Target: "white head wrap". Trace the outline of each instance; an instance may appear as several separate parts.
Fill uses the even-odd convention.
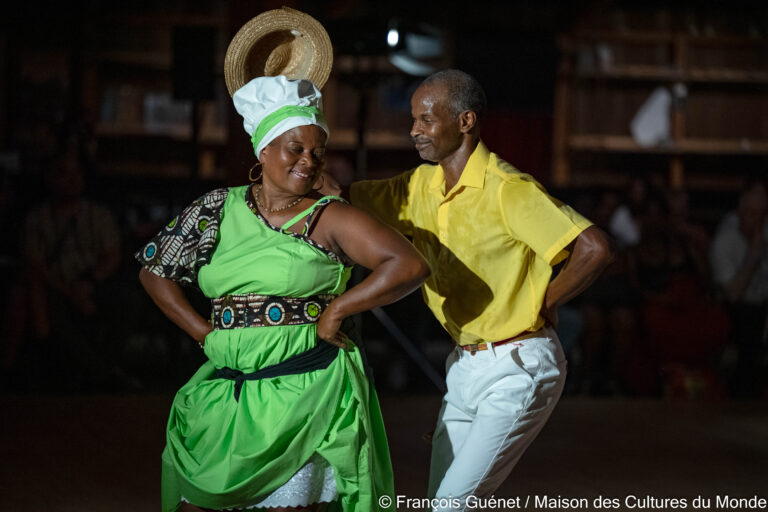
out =
[[[329,133],[322,111],[322,94],[310,81],[304,79],[290,80],[283,76],[273,77],[259,77],[252,80],[235,92],[232,97],[236,110],[243,118],[244,129],[251,136],[257,159],[264,147],[280,135],[295,127],[309,125],[316,125]]]

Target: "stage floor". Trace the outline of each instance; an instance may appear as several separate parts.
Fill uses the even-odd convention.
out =
[[[673,510],[672,504],[663,499],[686,499],[684,510],[694,510],[697,495],[710,500],[710,507],[702,506],[698,510],[738,510],[733,498],[768,498],[768,408],[765,402],[697,403],[651,400],[564,398],[541,434],[495,496],[508,499],[505,504],[494,505],[488,510],[514,510],[514,504],[528,510],[643,510]],[[0,458],[3,472],[0,481],[0,510],[18,512],[142,512],[159,510],[160,455],[164,441],[164,428],[171,397],[166,395],[42,396],[0,396],[1,415]],[[403,500],[425,498],[428,473],[429,447],[421,435],[431,430],[441,401],[438,395],[384,395],[381,400],[395,470],[396,490]],[[398,511],[417,510],[403,505]],[[595,503],[598,497],[613,501]]]

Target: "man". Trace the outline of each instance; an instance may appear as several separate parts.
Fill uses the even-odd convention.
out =
[[[467,496],[490,496],[510,473],[519,458],[547,420],[563,389],[566,362],[555,333],[558,307],[585,289],[612,259],[612,249],[604,234],[572,209],[547,195],[535,180],[498,158],[479,139],[479,121],[485,109],[485,93],[474,78],[458,70],[447,70],[432,75],[421,84],[412,97],[412,139],[421,157],[438,165],[425,164],[390,179],[352,183],[350,192],[352,203],[374,214],[410,238],[433,267],[422,293],[427,304],[458,345],[447,360],[447,390],[433,438],[429,496],[441,499],[437,510],[465,510]],[[551,283],[552,267],[567,258],[568,262]]]
[[[765,182],[758,179],[749,179],[740,193],[737,211],[727,214],[718,227],[710,249],[710,258],[713,280],[720,289],[729,308],[732,328],[731,338],[737,353],[736,367],[730,377],[731,393],[740,397],[756,397],[763,393],[766,385],[764,362],[768,313],[768,193]]]

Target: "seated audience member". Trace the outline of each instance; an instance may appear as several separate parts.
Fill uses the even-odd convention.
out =
[[[642,219],[641,240],[635,251],[635,280],[642,303],[643,337],[658,369],[658,373],[667,395],[691,398],[714,398],[723,394],[715,368],[727,336],[728,322],[723,309],[712,300],[708,292],[709,274],[706,253],[709,242],[706,230],[690,219],[688,212],[688,195],[685,190],[676,189],[663,193],[654,193],[649,196],[648,205]]]
[[[737,210],[726,215],[717,228],[709,253],[713,278],[728,306],[732,325],[731,342],[736,351],[736,363],[730,376],[731,392],[736,396],[744,397],[757,396],[765,392],[765,371],[764,358],[766,350],[766,324],[768,296],[768,223],[766,219],[768,212],[768,196],[765,180],[749,179],[740,193]]]
[[[25,266],[24,287],[28,299],[27,328],[33,335],[33,341],[22,348],[22,359],[28,360],[40,375],[30,376],[30,386],[51,389],[48,384],[55,384],[57,389],[84,390],[94,385],[115,384],[116,364],[107,361],[104,332],[109,321],[106,317],[109,302],[105,285],[117,270],[120,260],[120,235],[114,218],[106,208],[86,198],[82,163],[77,153],[65,152],[54,159],[47,168],[45,174],[47,198],[28,215],[24,223],[21,251]]]

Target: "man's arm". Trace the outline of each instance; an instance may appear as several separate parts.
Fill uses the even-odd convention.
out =
[[[553,281],[549,284],[542,309],[542,315],[556,326],[557,322],[557,308],[575,297],[591,285],[599,276],[605,267],[615,259],[615,252],[612,244],[606,234],[600,229],[593,225],[582,231],[574,241],[570,256],[564,267]]]
[[[393,228],[405,236],[412,236],[412,224],[410,218],[409,194],[410,183],[415,170],[409,170],[387,179],[365,180],[355,182],[347,187],[341,186],[328,172],[323,172],[316,190],[324,195],[335,195],[344,198],[351,204],[365,211],[381,222]]]

